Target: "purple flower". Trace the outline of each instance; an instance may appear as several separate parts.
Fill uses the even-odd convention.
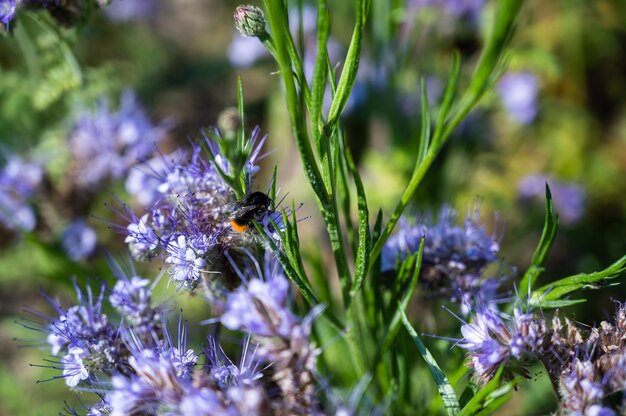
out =
[[[221,317],[222,324],[232,330],[240,329],[257,336],[268,337],[277,336],[288,337],[297,321],[295,316],[291,313],[287,307],[289,288],[289,282],[280,272],[267,276],[263,280],[256,278],[250,280],[234,292],[228,295],[225,312]]]
[[[97,243],[97,236],[94,230],[86,224],[84,220],[78,219],[71,223],[64,231],[61,240],[62,246],[70,258],[75,261],[84,259],[90,256],[95,250]]]
[[[398,232],[387,241],[382,251],[381,272],[394,272],[396,265],[410,255],[418,251],[421,238],[425,237],[420,280],[431,296],[448,299],[453,302],[460,303],[467,309],[479,298],[481,302],[491,302],[500,283],[496,278],[482,278],[483,272],[487,265],[497,260],[499,245],[495,238],[487,234],[478,224],[478,210],[466,217],[464,226],[455,225],[456,212],[445,206],[440,212],[438,221],[423,221],[411,226],[404,217],[398,224]]]
[[[407,7],[410,10],[425,8],[433,8],[440,9],[444,14],[454,18],[458,18],[464,16],[470,16],[473,20],[477,20],[478,16],[482,10],[484,4],[484,0],[409,0]]]
[[[188,289],[192,289],[197,285],[200,278],[201,272],[205,270],[206,262],[204,256],[213,244],[206,235],[191,240],[184,235],[179,235],[169,243],[167,247],[167,255],[165,262],[171,265],[170,270],[169,268],[171,279],[181,287]]]
[[[43,176],[43,168],[38,164],[24,161],[20,158],[16,156],[11,156],[4,168],[0,172],[0,223],[10,230],[19,231],[32,231],[35,227],[36,223],[36,219],[34,211],[28,204],[28,199],[34,195],[42,180]]]
[[[509,73],[503,76],[499,82],[498,87],[499,94],[504,106],[511,117],[520,124],[527,124],[533,121],[537,115],[538,111],[537,103],[538,87],[537,79],[534,74],[527,72],[521,72],[517,73]]]
[[[84,364],[83,359],[89,357],[89,352],[81,347],[68,347],[68,354],[61,358],[61,364],[63,368],[63,377],[65,377],[66,383],[69,387],[75,387],[83,380],[87,379],[89,376],[89,372]]]
[[[549,329],[545,319],[534,316],[531,312],[524,313],[515,308],[513,317],[505,315],[494,309],[483,305],[471,313],[471,323],[465,323],[461,328],[462,338],[456,345],[466,350],[470,361],[469,366],[474,369],[475,377],[479,382],[484,383],[490,380],[502,364],[512,362],[516,363],[507,366],[527,377],[526,367],[534,360],[547,361],[554,359],[560,351],[556,342],[551,346],[550,341],[556,330]]]
[[[157,156],[132,168],[129,172],[125,184],[126,191],[143,207],[151,207],[164,197],[163,193],[158,190],[167,179],[168,172],[172,171],[177,165],[180,165],[186,156],[185,153],[179,150],[167,155],[158,154]]]
[[[115,22],[125,22],[137,20],[146,20],[154,16],[157,10],[157,2],[154,0],[117,0],[111,2],[110,6],[107,6],[104,12],[109,19]]]
[[[135,276],[130,278],[123,277],[117,281],[109,297],[110,304],[117,309],[124,318],[136,331],[147,333],[154,329],[158,314],[158,310],[154,308],[151,301],[152,289],[149,285],[149,280]]]
[[[62,354],[58,366],[51,366],[62,370],[63,374],[57,378],[64,378],[68,386],[75,387],[84,380],[89,384],[95,383],[100,375],[111,374],[119,363],[121,351],[121,345],[117,330],[109,321],[108,316],[102,312],[102,304],[104,293],[104,286],[102,286],[100,295],[94,299],[91,289],[87,286],[86,295],[78,289],[75,283],[75,288],[78,300],[77,304],[65,309],[56,301],[46,296],[46,300],[56,311],[56,316],[48,316],[35,311],[31,312],[49,322],[42,324],[41,329],[28,327],[48,333],[47,340],[53,355],[57,356]]]
[[[258,347],[251,342],[249,336],[246,336],[243,343],[242,353],[239,365],[235,365],[226,355],[220,345],[216,342],[214,338],[209,338],[209,347],[205,349],[205,354],[207,358],[207,369],[222,391],[234,386],[245,386],[254,387],[263,376],[259,369],[261,363],[257,355]]]
[[[250,37],[244,36],[236,30],[233,35],[233,38],[228,48],[228,59],[233,66],[239,68],[244,68],[252,66],[253,64],[262,59],[270,56],[264,45],[262,43],[257,37]]]
[[[8,27],[9,24],[14,17],[16,9],[16,5],[15,0],[0,0],[0,23],[1,23]]]
[[[593,362],[586,360],[575,359],[571,366],[569,371],[561,377],[560,384],[560,392],[563,406],[572,414],[612,416],[617,415],[612,409],[603,407],[600,403],[606,395],[606,382],[598,377],[598,372]]]
[[[174,226],[173,219],[168,215],[157,209],[154,209],[138,218],[131,213],[130,218],[131,221],[124,231],[127,235],[125,240],[133,257],[139,259],[149,259],[156,256],[158,249],[169,241],[170,235]]]
[[[522,178],[518,184],[518,195],[523,199],[539,198],[543,201],[545,194],[545,184],[548,183],[556,210],[559,215],[559,219],[566,224],[572,224],[578,222],[584,214],[586,193],[583,187],[572,182],[559,181],[545,175],[539,174],[533,174]]]
[[[79,117],[69,138],[69,144],[75,163],[74,180],[84,187],[94,187],[109,179],[120,179],[126,175],[130,168],[140,160],[146,159],[154,151],[157,144],[164,138],[165,126],[154,126],[137,102],[133,93],[127,91],[122,96],[119,110],[115,112],[110,111],[107,101],[101,101],[98,110],[92,113],[85,113]]]

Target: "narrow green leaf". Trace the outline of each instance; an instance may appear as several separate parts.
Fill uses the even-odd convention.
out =
[[[544,269],[542,267],[556,235],[558,223],[558,216],[555,214],[550,189],[546,182],[546,212],[543,230],[539,243],[533,255],[531,265],[526,272],[520,282],[519,287],[523,297],[529,295],[536,280],[540,274]]]
[[[452,114],[442,134],[444,141],[467,115],[482,96],[492,81],[497,68],[501,64],[505,50],[512,37],[515,21],[524,0],[501,0],[495,2],[494,25],[491,30],[472,77],[469,85]]]
[[[452,386],[432,355],[422,341],[418,334],[409,322],[407,317],[404,311],[400,309],[401,316],[404,326],[413,340],[419,352],[427,364],[436,383],[445,408],[449,416],[450,415],[457,415],[460,411],[460,405],[456,394]]]
[[[563,308],[569,306],[586,302],[586,299],[559,300],[547,300],[541,299],[537,304],[540,308],[545,309],[552,309]]]
[[[481,414],[490,414],[504,404],[517,384],[521,381],[521,377],[517,377],[501,386],[500,385],[502,374],[505,367],[506,366],[502,365],[491,380],[484,386],[480,388],[472,398],[462,409],[458,416],[469,416]]]
[[[560,279],[544,286],[533,292],[532,299],[536,302],[540,302],[558,300],[564,296],[582,289],[599,289],[608,285],[607,281],[617,277],[626,271],[626,255],[621,258],[603,270],[587,274],[583,273],[578,274]]]
[[[238,105],[239,125],[237,137],[237,149],[243,149],[245,141],[245,115],[244,104],[243,89],[242,80],[240,75],[237,80],[237,93]]]
[[[437,119],[435,131],[433,137],[433,146],[438,146],[446,137],[443,136],[444,129],[446,125],[446,121],[455,98],[457,91],[460,73],[460,54],[455,51],[453,55],[451,67],[446,86],[440,107]]]
[[[366,0],[356,0],[356,19],[355,26],[343,68],[337,88],[336,94],[333,99],[326,124],[325,130],[330,131],[334,129],[339,118],[344,109],[352,90],[355,81],[360,59],[360,53],[362,41],[363,31],[370,3]]]
[[[419,275],[421,268],[423,251],[425,238],[422,236],[419,247],[418,252],[413,255],[406,258],[403,263],[407,265],[411,262],[414,262],[409,286],[406,290],[400,301],[399,307],[395,311],[387,330],[387,332],[384,338],[377,357],[381,357],[388,349],[394,341],[400,328],[401,320],[401,312],[405,311],[416,289]]]
[[[273,170],[270,187],[268,196],[272,202],[272,204],[276,204],[276,199],[277,179],[276,181],[277,173],[277,165],[275,165],[273,169]],[[275,205],[272,209],[276,209]]]
[[[421,101],[422,105],[421,122],[419,148],[417,158],[418,163],[422,163],[424,159],[430,144],[430,135],[431,123],[428,99],[427,93],[427,89],[425,80],[422,76],[421,83]]]
[[[354,163],[349,149],[346,149],[345,158],[347,162],[355,183],[357,191],[358,221],[358,247],[356,253],[354,279],[350,294],[350,298],[354,298],[359,293],[365,277],[369,269],[369,265],[371,244],[371,240],[369,222],[369,214],[365,192],[358,169]]]
[[[323,100],[326,86],[327,72],[327,62],[328,58],[327,45],[330,29],[330,19],[326,0],[319,0],[318,5],[317,30],[317,49],[315,65],[313,74],[312,89],[311,106],[310,110],[313,129],[319,132],[323,130],[322,112],[323,110]]]

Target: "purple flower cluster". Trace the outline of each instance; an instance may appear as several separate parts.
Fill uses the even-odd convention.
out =
[[[272,405],[277,406],[288,414],[307,414],[318,406],[315,391],[315,366],[319,352],[310,342],[312,320],[316,312],[312,312],[310,316],[301,321],[289,311],[287,305],[289,289],[289,283],[275,263],[267,260],[264,274],[249,268],[247,275],[242,276],[245,284],[228,295],[221,319],[222,325],[233,330],[242,330],[250,334],[259,345],[258,355],[272,363],[273,373],[273,381],[280,387],[282,401],[277,404],[273,401]]]
[[[236,202],[235,193],[224,178],[240,180],[239,170],[244,177],[245,192],[250,192],[253,176],[259,169],[256,164],[260,157],[259,152],[265,138],[259,139],[259,131],[257,127],[247,143],[247,154],[234,156],[235,162],[223,155],[217,141],[212,138],[205,137],[205,144],[211,156],[211,161],[204,158],[201,145],[195,145],[188,161],[182,152],[170,157],[165,156],[138,167],[142,174],[136,177],[138,182],[145,185],[142,189],[145,201],[155,201],[140,218],[129,212],[126,216],[129,224],[124,231],[127,235],[126,241],[133,256],[143,260],[161,256],[168,266],[171,279],[180,289],[193,290],[208,273],[222,272],[225,261],[224,250],[239,251],[252,250],[258,245],[257,236],[252,232],[241,232],[233,229],[228,218]],[[272,211],[262,222],[271,236],[273,229],[268,221]],[[137,185],[130,186],[127,181],[127,188],[140,189]],[[215,131],[214,135],[219,141],[219,134]]]
[[[55,317],[33,312],[46,321],[39,327],[25,326],[47,333],[47,342],[57,359],[52,367],[63,371],[61,376],[70,388],[96,392],[102,400],[89,409],[87,415],[165,414],[169,415],[322,414],[316,395],[315,368],[318,351],[310,342],[312,315],[304,320],[299,319],[288,308],[290,287],[278,264],[268,258],[262,267],[251,259],[245,268],[236,270],[245,283],[214,309],[223,314],[217,318],[228,329],[245,332],[240,360],[237,364],[230,360],[216,339],[209,336],[207,347],[199,353],[188,346],[188,323],[179,317],[176,337],[168,328],[166,311],[152,302],[152,286],[149,281],[134,275],[134,270],[127,276],[118,265],[113,271],[118,280],[107,297],[104,284],[98,297],[94,297],[89,287],[84,294],[76,287],[78,302],[68,308],[62,307],[58,302],[46,297],[57,313]],[[104,311],[104,304],[106,300],[121,315],[118,321]],[[70,414],[79,414],[77,410],[69,408]]]
[[[381,272],[393,273],[406,257],[418,251],[421,239],[425,237],[421,271],[419,280],[429,296],[445,299],[461,304],[466,310],[476,301],[491,302],[500,283],[496,278],[484,278],[483,273],[488,264],[498,261],[499,244],[493,236],[489,235],[478,225],[478,210],[467,216],[463,227],[456,224],[457,212],[445,206],[440,212],[437,222],[423,221],[411,226],[405,218],[400,219],[397,233],[388,239],[382,251]]]
[[[27,162],[16,156],[11,156],[2,170],[0,170],[0,224],[5,228],[9,230],[18,232],[31,231],[35,228],[36,222],[35,212],[28,203],[29,199],[33,196],[43,179],[43,169],[41,165],[31,162]]]
[[[467,351],[470,366],[474,371],[474,377],[481,383],[488,382],[503,364],[509,374],[515,372],[528,377],[527,367],[536,362],[542,362],[548,373],[560,387],[561,405],[564,412],[574,414],[616,415],[614,411],[605,406],[604,400],[610,395],[620,391],[623,396],[626,391],[626,320],[626,308],[620,303],[613,324],[603,322],[586,336],[568,319],[564,327],[556,313],[549,324],[544,315],[539,316],[531,312],[524,313],[516,309],[512,317],[490,308],[480,308],[473,312],[471,323],[465,323],[461,329],[463,338],[456,344]]]
[[[164,125],[155,126],[146,115],[144,110],[139,106],[133,93],[127,90],[122,96],[119,110],[115,112],[111,111],[107,102],[101,101],[98,109],[94,112],[85,113],[79,117],[69,137],[69,146],[72,153],[74,165],[72,173],[74,177],[74,182],[84,187],[92,189],[111,179],[120,179],[126,176],[132,166],[145,159],[154,152],[158,143],[162,141],[165,136],[166,129]]]

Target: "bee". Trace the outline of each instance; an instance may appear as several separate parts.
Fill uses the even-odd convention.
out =
[[[272,211],[272,202],[268,195],[262,192],[257,191],[248,195],[243,199],[235,203],[231,214],[229,217],[229,221],[233,229],[238,232],[242,232],[246,231],[253,221],[260,221],[263,216]]]

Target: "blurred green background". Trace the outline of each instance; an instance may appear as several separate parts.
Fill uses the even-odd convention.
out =
[[[543,277],[544,282],[578,272],[591,272],[607,265],[626,253],[626,3],[619,0],[565,0],[549,2],[529,0],[522,10],[504,74],[444,150],[415,198],[414,211],[433,210],[447,202],[464,213],[478,201],[486,226],[500,237],[503,258],[522,271],[528,264],[542,229],[544,211],[543,182],[550,182],[562,222]],[[199,137],[200,128],[215,125],[220,112],[236,103],[236,79],[242,77],[249,127],[257,124],[270,135],[265,150],[272,150],[256,183],[264,191],[273,165],[277,164],[280,189],[289,199],[305,203],[298,215],[312,217],[300,225],[307,260],[324,268],[328,252],[315,245],[324,233],[312,194],[303,178],[274,66],[256,39],[245,39],[235,32],[231,21],[236,2],[208,0],[117,0],[106,10],[97,12],[84,24],[57,30],[45,12],[28,12],[18,17],[12,35],[0,36],[0,145],[3,154],[47,155],[52,186],[68,167],[67,138],[77,114],[104,96],[116,107],[123,89],[134,89],[153,121],[168,119],[172,124],[164,151]],[[426,77],[429,95],[434,103],[441,92],[453,49],[461,52],[465,78],[469,75],[481,46],[481,35],[487,28],[492,4],[479,2],[460,13],[458,2],[415,1],[373,1],[359,78],[344,120],[346,136],[356,155],[373,213],[380,207],[389,216],[411,171],[420,121],[419,76]],[[37,348],[20,348],[24,341],[39,335],[16,325],[25,305],[50,313],[38,290],[62,296],[70,292],[72,275],[82,282],[111,277],[102,255],[73,264],[62,252],[57,239],[63,222],[47,221],[46,227],[20,236],[4,235],[0,257],[0,415],[50,415],[62,409],[63,399],[78,403],[60,380],[34,384],[58,373],[28,364],[43,364],[44,353]],[[544,414],[554,410],[555,400],[545,379],[522,386],[501,414]],[[580,322],[597,323],[614,311],[610,299],[626,300],[624,285],[594,292],[583,307],[568,309]],[[349,3],[331,4],[335,63],[345,54],[353,17]],[[123,183],[112,182],[91,201],[89,214],[122,223],[103,203],[113,201],[109,191],[125,200]],[[88,221],[98,234],[102,252],[124,253],[123,236],[115,233],[103,222],[90,217]],[[201,300],[184,298],[186,316],[206,317]],[[159,264],[137,266],[148,278],[157,275]],[[304,13],[304,49],[314,51],[306,40],[315,30],[306,27],[308,13]],[[446,352],[449,344],[430,342],[435,350]],[[37,205],[38,217],[46,217],[46,206]],[[163,289],[163,299],[179,299]]]

